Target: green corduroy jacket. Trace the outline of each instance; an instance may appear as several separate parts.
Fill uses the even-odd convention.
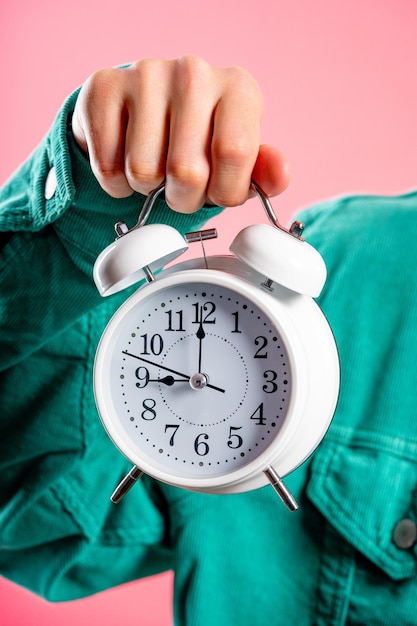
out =
[[[95,409],[92,381],[92,365],[99,338],[110,316],[126,297],[126,293],[101,299],[92,281],[92,266],[99,252],[114,238],[113,223],[122,217],[128,223],[134,223],[144,198],[137,194],[120,201],[103,193],[72,137],[69,123],[77,92],[66,101],[45,140],[0,191],[0,573],[54,602],[79,598],[121,583],[170,569],[175,570],[174,617],[178,626],[381,625],[417,624],[416,548],[413,534],[417,520],[417,193],[393,197],[360,196],[339,198],[314,207],[302,214],[307,241],[319,249],[327,264],[329,279],[319,302],[334,331],[340,355],[342,385],[337,411],[326,437],[312,457],[286,479],[301,507],[296,513],[288,513],[269,487],[240,495],[216,496],[192,493],[143,478],[117,507],[108,500],[115,484],[131,467],[108,439]],[[169,223],[183,232],[195,230],[221,209],[205,208],[193,215],[179,215],[160,201],[149,220]]]

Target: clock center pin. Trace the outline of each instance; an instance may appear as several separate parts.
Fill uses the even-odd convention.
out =
[[[192,376],[191,377],[189,381],[190,387],[195,390],[201,390],[205,388],[209,381],[208,376],[202,373],[197,373]]]

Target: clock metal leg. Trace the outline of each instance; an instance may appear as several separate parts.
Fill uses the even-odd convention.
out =
[[[139,467],[134,466],[130,471],[123,479],[116,488],[111,497],[111,501],[116,504],[121,500],[132,487],[138,479],[142,476],[143,472]]]
[[[292,512],[298,510],[298,505],[295,499],[289,490],[285,485],[280,477],[274,469],[270,466],[263,471],[274,489],[286,507]]]

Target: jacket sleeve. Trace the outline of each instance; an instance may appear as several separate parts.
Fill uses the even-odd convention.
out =
[[[123,502],[116,507],[109,502],[109,494],[130,467],[106,436],[95,408],[92,389],[92,367],[96,345],[109,317],[125,298],[126,294],[101,299],[92,281],[92,265],[99,252],[114,239],[113,223],[120,220],[135,224],[144,198],[136,193],[126,199],[114,200],[101,189],[91,172],[88,162],[75,143],[70,130],[70,120],[77,96],[76,91],[64,104],[44,141],[4,186],[0,193],[0,561],[1,574],[51,600],[66,600],[87,595],[116,584],[171,568],[171,555],[166,536],[165,512],[158,489],[151,480],[141,481]],[[160,200],[149,220],[170,223],[181,232],[197,229],[220,209],[205,208],[190,216],[173,212]]]
[[[76,91],[64,104],[44,141],[4,186],[0,192],[0,247],[0,259],[1,319],[0,340],[2,348],[0,356],[0,371],[39,347],[45,339],[102,302],[92,280],[92,265],[102,249],[114,240],[114,223],[121,220],[133,226],[136,222],[145,197],[137,193],[125,199],[114,199],[103,191],[93,176],[88,162],[74,141],[70,127],[72,113],[77,97]],[[219,212],[218,208],[204,208],[190,216],[174,212],[161,200],[157,200],[148,222],[169,223],[182,233],[199,228],[205,221]]]

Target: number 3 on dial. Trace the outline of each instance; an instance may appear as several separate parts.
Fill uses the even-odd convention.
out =
[[[265,473],[282,458],[285,470],[291,470],[307,456],[323,433],[323,426],[303,426],[315,430],[312,440],[288,454],[288,447],[303,420],[308,419],[315,406],[321,402],[318,397],[309,407],[302,393],[311,387],[310,368],[305,365],[305,347],[292,320],[297,318],[297,312],[288,313],[287,308],[237,274],[197,269],[165,275],[134,294],[116,313],[103,336],[97,353],[95,369],[95,388],[97,405],[104,424],[114,442],[138,468],[165,482],[196,490],[217,493],[230,493],[242,491],[266,484]],[[308,317],[316,324],[308,351],[310,361],[319,354],[324,316],[315,314],[318,309],[312,300],[313,308]],[[325,333],[330,332],[325,321]]]

